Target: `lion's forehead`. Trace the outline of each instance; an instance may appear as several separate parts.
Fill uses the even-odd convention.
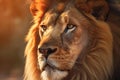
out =
[[[45,24],[43,25],[48,25],[55,24],[57,16],[57,13],[54,13],[52,14],[48,12],[48,14],[47,12],[43,19],[41,23],[42,25]]]
[[[43,24],[49,26],[55,27],[56,26],[62,26],[62,27],[66,24],[72,24],[79,25],[83,23],[83,20],[85,23],[86,19],[85,16],[79,11],[75,8],[73,8],[75,7],[71,8],[60,13],[57,12],[53,10],[46,12],[46,13],[43,18],[41,22],[41,24]],[[77,15],[74,15],[75,14]],[[59,25],[56,25],[57,24]]]
[[[61,22],[63,17],[65,16],[65,13],[63,12],[63,14],[59,14],[55,12],[53,13],[52,14],[48,12],[44,17],[42,21],[41,24],[45,24],[45,25],[53,25],[53,24],[56,24],[57,22]],[[64,15],[63,15],[64,14]],[[67,15],[67,14],[66,15]]]

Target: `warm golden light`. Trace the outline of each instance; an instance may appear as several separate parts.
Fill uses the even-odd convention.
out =
[[[22,79],[23,73],[23,66],[24,48],[25,44],[24,41],[25,35],[27,31],[27,27],[28,28],[30,23],[27,22],[30,22],[30,17],[29,13],[30,14],[28,6],[26,0],[0,0],[0,80],[18,80]]]

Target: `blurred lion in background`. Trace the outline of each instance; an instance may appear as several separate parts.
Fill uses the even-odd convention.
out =
[[[118,28],[118,25],[113,22],[112,22],[114,19],[111,20],[111,15],[108,3],[104,0],[32,0],[31,3],[30,9],[32,14],[33,14],[34,20],[34,24],[30,29],[27,36],[26,41],[28,42],[26,48],[25,52],[26,60],[24,78],[24,80],[119,80],[120,78],[120,45],[120,25]]]

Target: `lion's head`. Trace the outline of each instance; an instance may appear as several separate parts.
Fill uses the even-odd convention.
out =
[[[33,9],[33,5],[32,6],[31,10],[34,16],[35,22],[35,23],[30,30],[28,35],[27,38],[28,43],[26,49],[26,59],[25,76],[25,80],[89,80],[107,80],[111,74],[112,68],[112,36],[108,25],[102,21],[96,20],[91,14],[91,13],[83,11],[78,7],[73,4],[74,1],[68,1],[66,0],[65,2],[61,1],[60,2],[55,1],[56,4],[53,5],[48,7],[48,6],[50,2],[46,0],[34,0],[36,1],[31,4],[35,4]],[[45,9],[42,12],[41,9]],[[79,1],[81,0],[77,0],[75,1]]]

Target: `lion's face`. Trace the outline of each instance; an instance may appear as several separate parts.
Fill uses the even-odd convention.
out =
[[[87,33],[86,26],[79,22],[81,22],[85,23],[83,21],[85,18],[74,8],[71,9],[63,12],[64,13],[58,14],[53,11],[48,11],[50,12],[46,13],[43,19],[39,25],[39,33],[40,41],[38,47],[38,57],[39,67],[43,74],[48,74],[49,77],[53,75],[57,74],[57,70],[59,72],[64,72],[63,75],[64,76],[66,76],[67,72],[67,71],[71,70],[74,65],[76,61],[76,60],[81,53],[82,49],[86,46],[88,38]],[[52,74],[52,72],[55,72],[56,70],[56,73]],[[79,13],[79,15],[75,15],[73,14],[78,14]],[[50,79],[53,80],[58,80],[56,79]],[[82,21],[81,20],[82,18]]]

